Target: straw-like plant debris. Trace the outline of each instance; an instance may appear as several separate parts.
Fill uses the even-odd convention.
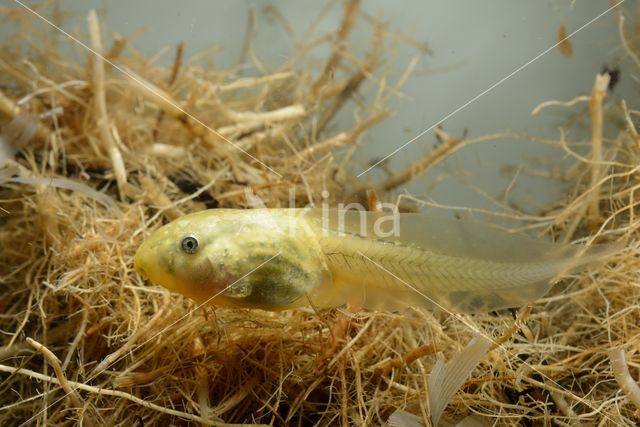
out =
[[[569,197],[534,217],[508,213],[560,241],[624,241],[627,247],[604,264],[563,279],[546,298],[525,309],[464,317],[412,308],[398,313],[338,309],[315,312],[312,308],[280,313],[211,308],[195,310],[193,302],[145,282],[131,268],[134,252],[150,231],[185,213],[216,207],[249,208],[258,200],[273,208],[322,202],[323,190],[333,204],[364,195],[369,186],[369,201],[393,200],[393,191],[460,149],[504,136],[455,137],[438,128],[441,144],[409,168],[376,185],[355,181],[349,170],[354,151],[369,129],[392,114],[386,101],[399,94],[413,64],[396,82],[384,72],[396,43],[414,42],[387,31],[385,24],[361,11],[359,1],[347,1],[336,32],[297,42],[295,53],[276,70],[262,65],[253,49],[254,28],[248,30],[242,60],[252,61],[259,73],[243,74],[241,66],[223,69],[210,64],[208,53],[187,59],[179,42],[169,66],[161,65],[160,56],[141,55],[130,40],[101,28],[97,13],[90,13],[74,40],[60,35],[36,14],[64,19],[57,3],[46,2],[31,12],[18,4],[1,9],[18,27],[19,35],[2,41],[0,53],[0,425],[130,425],[383,425],[389,420],[397,425],[429,425],[433,417],[429,402],[443,410],[442,420],[507,425],[632,425],[640,419],[638,372],[640,361],[640,265],[638,261],[640,162],[640,137],[634,123],[640,120],[640,111],[608,97],[609,73],[596,76],[594,85],[573,101],[553,101],[540,107],[559,113],[584,111],[576,126],[590,126],[590,140],[567,141],[563,131],[554,142],[516,134],[511,138],[556,145],[576,161],[564,176],[577,184]],[[443,402],[437,388],[467,345],[485,353],[450,400]],[[355,25],[367,26],[373,35],[367,52],[352,52],[348,41]],[[625,56],[640,69],[640,47],[620,20],[620,30]],[[328,56],[321,60],[308,53],[321,43],[330,44]],[[348,129],[337,127],[336,115],[347,112],[353,119]],[[471,346],[479,333],[491,339],[491,345]],[[360,90],[374,94],[374,102],[361,102]],[[66,56],[59,48],[64,42],[75,52]],[[435,365],[439,374],[428,380]],[[282,21],[276,9],[267,10]]]

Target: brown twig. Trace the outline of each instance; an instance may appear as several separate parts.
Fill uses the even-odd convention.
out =
[[[330,345],[325,350],[322,359],[323,362],[334,356],[337,351],[344,344],[352,322],[352,318],[342,313],[336,321],[330,328]],[[348,304],[345,310],[349,313],[356,313],[361,310],[361,307],[354,305]]]
[[[119,57],[126,46],[127,43],[125,38],[115,32],[112,36],[113,38],[113,43],[111,47],[105,56],[107,60],[112,61],[116,60]]]
[[[592,228],[596,227],[601,219],[599,209],[600,192],[598,190],[597,185],[601,178],[603,171],[602,159],[603,117],[602,104],[609,84],[610,78],[607,73],[597,75],[593,87],[589,108],[591,118],[592,146],[591,184],[592,192],[591,199],[589,205],[588,221]]]
[[[382,207],[376,190],[371,189],[367,189],[366,191],[367,203],[367,209],[370,211],[378,212],[382,211]]]
[[[360,0],[349,0],[345,7],[345,11],[337,36],[337,41],[335,44],[331,55],[327,61],[320,75],[313,84],[311,91],[314,96],[318,94],[320,90],[332,76],[341,59],[344,49],[346,49],[348,36],[352,29],[360,6]]]
[[[379,24],[374,33],[374,37],[372,43],[372,47],[367,56],[364,63],[358,65],[358,69],[352,75],[346,83],[342,87],[338,95],[334,97],[332,105],[325,111],[319,120],[316,132],[320,134],[346,102],[360,86],[366,78],[368,78],[379,63],[380,49],[382,45],[381,39],[382,30]]]
[[[614,376],[617,382],[620,387],[628,397],[631,402],[640,410],[640,388],[630,373],[623,349],[621,348],[617,348],[609,351],[609,358]]]
[[[173,64],[167,86],[170,88],[174,83],[177,77],[182,63],[182,59],[184,52],[184,42],[180,42],[177,46]],[[153,135],[154,140],[157,140],[158,131],[163,119],[165,114],[164,110],[159,110],[154,130]]]
[[[55,354],[42,344],[31,338],[27,337],[26,340],[33,348],[42,353],[45,358],[54,371],[61,387],[76,408],[81,409],[84,405],[77,393],[72,389],[61,367],[60,361]]]
[[[395,369],[403,368],[418,359],[425,356],[432,355],[442,350],[440,347],[434,344],[427,344],[419,347],[400,357],[390,360],[382,366],[375,368],[374,373],[375,376],[379,376],[386,375]]]
[[[216,417],[212,420],[203,418],[186,412],[164,407],[150,402],[129,393],[92,386],[83,383],[71,381],[67,381],[69,386],[98,395],[124,398],[136,404],[161,413],[176,416],[188,420],[211,426],[222,427],[239,427],[246,426],[246,424],[242,424],[224,423]],[[13,367],[4,365],[0,365],[0,372],[25,375],[37,380],[61,385],[59,379],[55,378],[27,369]],[[265,424],[256,424],[256,426],[262,426]]]
[[[388,109],[383,110],[375,113],[360,122],[353,128],[348,131],[340,133],[328,139],[316,143],[295,154],[289,158],[289,161],[303,160],[307,160],[313,155],[331,150],[354,141],[365,131],[393,114],[392,110]]]
[[[528,318],[531,312],[532,307],[530,303],[523,308],[519,312],[517,317],[510,327],[506,329],[504,333],[498,338],[494,342],[491,350],[499,346],[501,346],[512,338],[513,335],[521,328],[523,324]]]
[[[412,180],[417,176],[424,173],[441,161],[452,154],[459,149],[464,139],[453,137],[438,127],[435,130],[436,134],[442,142],[429,152],[421,159],[413,163],[406,169],[394,175],[383,183],[378,189],[383,192],[392,190]]]

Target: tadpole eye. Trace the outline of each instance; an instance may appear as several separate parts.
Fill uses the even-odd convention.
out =
[[[182,251],[188,254],[192,254],[196,252],[198,248],[199,244],[197,237],[193,235],[188,235],[184,237],[183,237],[180,244]]]

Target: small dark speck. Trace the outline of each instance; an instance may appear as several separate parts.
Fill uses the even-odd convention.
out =
[[[605,73],[609,74],[610,78],[609,85],[608,87],[610,91],[613,91],[615,87],[618,83],[620,79],[620,69],[617,67],[613,67],[609,68],[606,64],[602,69],[601,73],[603,74]]]

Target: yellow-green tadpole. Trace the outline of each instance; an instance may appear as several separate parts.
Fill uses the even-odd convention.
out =
[[[586,246],[553,243],[512,234],[496,228],[470,221],[437,218],[426,214],[305,209],[256,209],[252,210],[212,209],[184,216],[154,231],[138,249],[134,262],[136,271],[150,281],[191,298],[200,304],[209,303],[220,306],[274,310],[285,310],[311,305],[320,309],[350,303],[373,309],[396,309],[407,306],[438,307],[460,313],[485,312],[501,308],[521,306],[542,297],[561,274],[577,271],[619,250],[619,244]]]

